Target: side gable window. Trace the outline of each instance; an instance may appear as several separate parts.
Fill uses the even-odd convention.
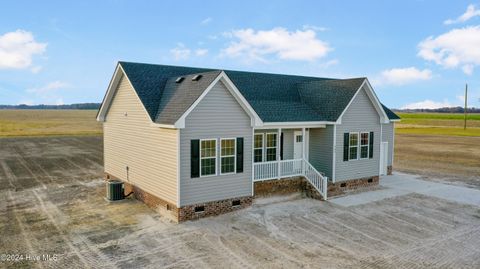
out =
[[[216,139],[205,139],[200,141],[200,176],[203,176],[216,175]]]
[[[349,140],[349,160],[354,160],[358,159],[358,141],[359,143],[358,137],[358,133],[350,133]]]
[[[369,145],[370,147],[369,138],[369,132],[363,132],[361,133],[360,144],[360,158],[363,159],[369,158]]]
[[[220,165],[221,169],[220,174],[228,174],[235,173],[236,169],[235,167],[236,165],[236,141],[235,137],[230,139],[221,139],[221,157],[220,161],[221,161]]]

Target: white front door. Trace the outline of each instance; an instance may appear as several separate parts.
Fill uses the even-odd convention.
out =
[[[302,133],[302,131],[295,131],[294,134],[294,151],[293,158],[296,159],[302,159],[303,155],[303,143],[304,139]]]
[[[380,175],[385,175],[387,174],[388,156],[388,142],[382,142],[380,148]]]

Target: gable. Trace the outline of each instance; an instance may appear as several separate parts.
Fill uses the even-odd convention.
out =
[[[362,122],[368,122],[379,123],[380,116],[374,106],[367,93],[367,90],[364,85],[355,96],[342,117],[342,124],[346,124]]]

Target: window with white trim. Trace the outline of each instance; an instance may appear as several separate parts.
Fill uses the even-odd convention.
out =
[[[277,134],[275,133],[267,133],[266,136],[266,161],[276,161],[277,159]]]
[[[200,176],[203,176],[216,175],[216,139],[205,139],[200,141]]]
[[[358,158],[358,149],[359,141],[358,137],[359,133],[350,133],[349,138],[349,160],[357,160]]]
[[[254,137],[254,162],[263,162],[263,141],[264,137],[263,133],[259,133],[261,134],[255,134]]]
[[[235,173],[236,169],[236,140],[235,138],[231,138],[225,139],[221,138],[220,163],[220,168],[221,166],[220,174],[230,174]]]
[[[369,132],[362,132],[360,136],[360,159],[364,159],[369,158],[369,138],[370,140],[369,134],[370,136]]]

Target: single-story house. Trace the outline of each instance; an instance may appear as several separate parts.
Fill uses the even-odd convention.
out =
[[[254,196],[301,191],[310,197],[324,199],[353,188],[378,184],[379,175],[391,174],[394,154],[394,123],[401,119],[380,102],[367,78],[338,79],[211,69],[124,62],[119,62],[116,68],[96,119],[103,122],[104,138],[104,167],[107,180],[116,179],[125,182],[125,192],[133,192],[135,197],[177,221],[181,221],[219,214],[251,205]]]

